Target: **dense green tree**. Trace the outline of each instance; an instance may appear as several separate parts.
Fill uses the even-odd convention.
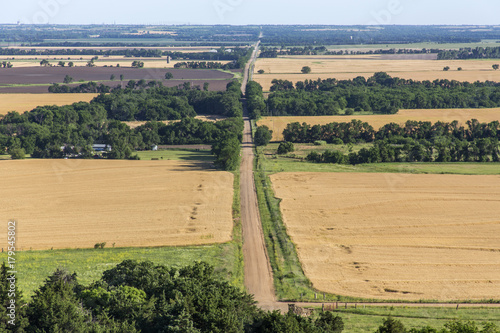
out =
[[[391,318],[393,317],[389,317],[385,319],[383,323],[378,329],[375,333],[406,333],[407,331],[401,321]]]
[[[277,150],[277,154],[286,154],[294,151],[294,144],[291,142],[281,142]]]
[[[235,136],[231,136],[215,143],[212,147],[212,151],[216,156],[215,165],[224,170],[232,171],[238,169],[240,159],[239,159],[241,148],[241,142]]]
[[[25,150],[22,148],[15,148],[10,150],[9,149],[9,154],[10,154],[12,159],[24,159],[26,154]]]
[[[68,84],[72,82],[73,82],[73,78],[71,76],[67,75],[64,78],[63,82],[64,84]]]
[[[255,145],[260,146],[264,146],[268,144],[272,138],[272,132],[267,126],[263,125],[258,127],[257,128],[254,135],[254,139]]]
[[[28,321],[26,312],[27,308],[22,296],[22,292],[18,289],[18,281],[15,280],[16,276],[9,273],[10,269],[4,261],[0,269],[0,332],[16,332],[21,333],[25,332],[28,325]]]
[[[307,74],[311,73],[311,68],[309,66],[306,66],[302,67],[301,71],[303,74]]]

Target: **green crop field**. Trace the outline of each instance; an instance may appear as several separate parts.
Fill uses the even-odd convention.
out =
[[[149,260],[155,263],[169,266],[180,267],[188,265],[198,261],[207,261],[231,281],[236,261],[235,253],[236,245],[232,243],[215,245],[188,247],[146,248],[112,248],[112,244],[106,244],[110,248],[97,249],[54,250],[38,251],[20,251],[16,253],[17,272],[18,284],[25,297],[31,297],[36,289],[41,285],[46,278],[58,268],[66,269],[70,272],[76,272],[80,283],[86,285],[98,280],[103,272],[112,268],[124,260],[130,259],[141,261]],[[1,261],[6,261],[6,252],[1,255]]]

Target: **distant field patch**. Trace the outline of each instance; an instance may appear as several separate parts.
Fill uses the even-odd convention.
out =
[[[316,289],[345,296],[381,299],[422,300],[479,300],[500,298],[500,176],[431,175],[340,173],[279,173],[271,176],[276,196],[282,200],[280,204],[284,222],[297,250],[305,272]]]
[[[491,122],[496,120],[500,120],[500,108],[493,108],[489,109],[433,109],[425,110],[421,109],[413,110],[400,110],[397,114],[391,115],[363,115],[341,116],[304,116],[298,117],[294,116],[286,117],[264,117],[257,122],[259,126],[264,125],[268,126],[273,132],[273,140],[279,141],[283,140],[283,131],[289,123],[297,122],[301,123],[305,122],[311,125],[317,124],[322,125],[334,122],[349,122],[353,119],[357,119],[370,124],[376,130],[385,125],[392,122],[399,124],[403,124],[408,120],[438,122],[436,121],[449,122],[456,120],[465,125],[466,120],[476,119],[482,122]]]
[[[0,161],[0,172],[3,178],[0,195],[3,199],[0,216],[18,221],[17,236],[17,248],[25,250],[33,249],[90,248],[97,243],[107,242],[107,246],[130,247],[197,245],[227,242],[231,240],[232,228],[233,177],[231,173],[205,170],[207,163],[187,160],[171,161],[32,160],[18,161]],[[0,237],[6,238],[6,229],[0,232]]]
[[[340,79],[352,79],[358,76],[370,77],[377,72],[385,72],[392,76],[420,81],[442,79],[473,82],[478,81],[500,81],[500,72],[492,69],[493,64],[499,63],[498,59],[470,60],[438,60],[418,59],[418,56],[423,57],[424,55],[403,56],[391,58],[383,55],[324,56],[289,56],[277,58],[259,58],[256,63],[253,79],[261,84],[265,91],[269,91],[272,79],[279,79],[288,80],[294,83],[298,81],[333,78]],[[309,74],[301,74],[302,66],[309,66],[313,71]],[[444,66],[449,66],[451,70],[443,71]],[[258,74],[258,70],[264,70],[265,74]],[[458,70],[459,66],[462,70]]]
[[[215,122],[222,120],[227,119],[227,117],[215,115],[199,115],[194,118],[204,121]],[[124,123],[128,125],[129,127],[133,129],[143,125],[147,123],[146,121],[125,121]],[[177,122],[180,120],[168,120],[164,121],[160,121],[166,124],[168,124],[173,122]]]
[[[45,94],[0,94],[0,116],[11,111],[16,111],[20,113],[34,109],[38,106],[51,105],[56,105],[61,106],[71,104],[77,102],[88,102],[98,95],[96,94],[52,94],[49,93]]]

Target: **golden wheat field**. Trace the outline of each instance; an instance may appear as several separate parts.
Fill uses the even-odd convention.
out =
[[[61,106],[71,104],[77,102],[89,102],[99,94],[78,93],[74,94],[54,94],[50,93],[44,94],[27,94],[19,93],[17,94],[0,94],[0,115],[6,114],[11,111],[16,111],[20,113],[31,110],[41,105],[56,105]]]
[[[4,219],[15,219],[17,223],[17,248],[22,250],[60,248],[91,248],[97,243],[107,242],[107,247],[136,247],[196,245],[231,241],[232,226],[233,174],[226,172],[206,171],[197,163],[182,161],[39,160],[24,160],[20,161],[1,161],[0,172],[2,176],[0,216]],[[6,240],[7,227],[0,231],[0,237]]]
[[[492,65],[500,62],[496,60],[424,60],[417,59],[385,60],[375,55],[356,55],[354,56],[295,56],[275,58],[259,58],[256,63],[253,78],[257,82],[263,86],[264,91],[269,91],[272,79],[281,79],[295,82],[300,81],[332,78],[341,79],[352,79],[358,76],[370,77],[376,72],[387,72],[390,76],[421,81],[426,80],[444,79],[470,82],[479,81],[500,81],[500,71],[493,70]],[[312,73],[308,74],[301,74],[302,66],[311,66]],[[450,66],[450,71],[443,71],[444,66]],[[264,74],[257,74],[260,69],[265,70]],[[458,71],[459,66],[462,70]]]
[[[346,296],[380,299],[424,300],[479,300],[500,298],[500,176],[490,176],[331,173],[279,173],[271,176],[276,195],[281,201],[283,218],[289,234],[296,245],[305,273],[317,289]]]
[[[264,125],[269,127],[273,132],[273,141],[283,141],[283,131],[289,123],[297,122],[301,123],[305,122],[311,125],[322,125],[334,122],[349,122],[353,119],[355,119],[367,122],[376,130],[385,125],[392,122],[402,125],[408,120],[438,122],[436,121],[449,122],[456,120],[461,124],[465,125],[467,120],[476,119],[482,122],[490,122],[500,120],[500,108],[492,108],[488,109],[424,109],[400,110],[397,114],[391,115],[364,115],[342,116],[296,116],[274,117],[263,117],[257,123],[258,126]]]

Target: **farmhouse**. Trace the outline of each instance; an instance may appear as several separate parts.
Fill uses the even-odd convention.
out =
[[[108,152],[112,150],[112,147],[110,145],[102,144],[93,144],[92,147],[93,150],[97,152],[101,152],[108,151]]]

